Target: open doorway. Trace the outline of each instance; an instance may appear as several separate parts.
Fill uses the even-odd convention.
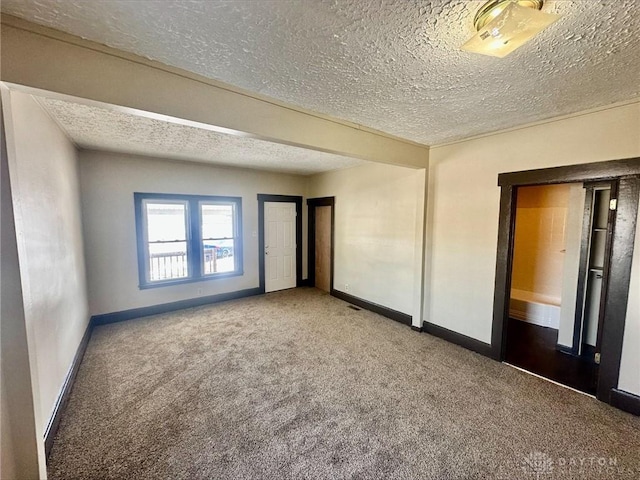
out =
[[[555,338],[556,347],[554,354],[564,353],[581,361],[591,357],[595,386],[588,387],[599,400],[622,407],[625,394],[618,389],[634,245],[640,188],[640,158],[627,159],[500,174],[497,183],[501,187],[492,338],[491,346],[493,358],[505,361],[509,353],[510,330],[514,325],[511,320],[514,252],[516,247],[517,196],[525,187],[566,184],[578,184],[584,195],[583,218],[579,252],[578,273],[574,285],[566,284],[574,289],[575,305],[572,318],[561,313]],[[561,306],[565,300],[564,288],[568,273],[563,263]],[[607,214],[606,228],[600,221]],[[570,328],[563,328],[565,320]],[[597,312],[597,323],[593,322]]]
[[[610,201],[615,194],[615,182],[587,183],[571,183],[517,187],[516,208],[506,353],[507,362],[586,393],[596,395],[600,357],[600,344],[606,297],[611,236],[615,220]]]
[[[307,199],[308,209],[308,254],[309,284],[328,293],[332,293],[333,289],[334,236],[334,222],[335,216],[334,211],[335,201],[334,197]]]

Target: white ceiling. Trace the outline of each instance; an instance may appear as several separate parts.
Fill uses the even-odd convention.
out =
[[[473,34],[472,18],[482,1],[454,0],[272,0],[268,1],[78,0],[1,0],[4,12],[269,96],[305,108],[354,122],[411,140],[431,145],[567,114],[640,96],[640,9],[636,0],[547,0],[543,10],[562,15],[561,19],[526,45],[502,60],[460,51],[459,46]]]
[[[78,147],[83,148],[120,152],[180,160],[184,160],[305,175],[354,166],[367,162],[356,159],[257,139],[217,133],[210,130],[168,121],[150,118],[109,106],[90,105],[50,98],[36,97],[39,102]]]

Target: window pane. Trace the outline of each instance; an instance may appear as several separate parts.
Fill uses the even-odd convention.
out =
[[[227,204],[201,204],[201,213],[202,235],[202,239],[230,238],[234,237],[234,227],[233,222],[234,210],[233,205]]]
[[[234,240],[220,240],[216,241],[206,240],[203,243],[203,252],[204,274],[207,275],[216,273],[233,272],[235,269],[235,244]]]
[[[149,253],[149,281],[153,281],[182,278],[188,277],[187,246],[186,242],[165,242],[161,243],[148,243]]]
[[[186,240],[186,204],[182,203],[160,203],[146,202],[147,238],[148,242]]]
[[[146,201],[145,206],[147,234],[148,264],[148,281],[154,281],[184,278],[189,276],[187,256],[187,232],[186,227],[187,207],[186,203],[165,203]]]

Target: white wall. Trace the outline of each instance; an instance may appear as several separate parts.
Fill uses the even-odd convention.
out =
[[[579,278],[579,269],[585,198],[585,190],[581,184],[570,184],[569,205],[567,214],[566,229],[565,254],[563,263],[562,294],[561,298],[560,321],[557,344],[572,348],[577,296],[577,286]]]
[[[90,311],[92,315],[108,313],[193,298],[259,287],[258,258],[258,193],[305,196],[307,177],[220,167],[210,165],[162,160],[145,157],[94,151],[80,151],[80,170],[84,235],[85,239]],[[133,192],[242,196],[242,202],[244,275],[179,285],[139,290]],[[306,259],[306,248],[303,242],[303,259]],[[303,279],[306,276],[305,264],[303,260]]]
[[[37,440],[41,441],[75,354],[87,327],[89,318],[87,303],[83,247],[80,214],[76,151],[74,146],[31,96],[3,89],[3,106],[7,139],[8,163],[14,209],[17,244],[35,411]]]
[[[370,164],[311,176],[309,183],[309,198],[335,196],[335,243],[334,288],[360,298],[411,315],[415,315],[415,286],[420,284],[420,272],[416,276],[416,266],[422,263],[415,252],[422,250],[422,242],[416,239],[416,230],[420,231],[421,240],[425,174],[425,170],[383,165]]]
[[[20,478],[37,478],[44,470],[44,461],[40,466],[39,457],[44,459],[44,448],[42,442],[37,442],[35,412],[31,379],[24,311],[22,299],[22,294],[11,190],[9,179],[4,121],[0,118],[1,127],[0,136],[1,159],[0,178],[1,209],[0,220],[0,368],[0,406],[1,410],[0,425],[0,478],[8,480]]]
[[[640,157],[640,103],[636,102],[515,130],[432,148],[430,157],[428,217],[427,228],[432,246],[429,256],[426,280],[429,292],[425,309],[428,321],[488,343],[491,335],[500,190],[497,184],[498,173],[634,157]],[[636,282],[631,291],[625,336],[636,336],[631,340],[625,340],[621,378],[625,388],[633,393],[640,394],[640,382],[634,372],[640,371],[639,335],[640,317],[637,313],[640,293]],[[636,238],[636,253],[640,255],[640,238]],[[631,344],[635,352],[628,352]]]

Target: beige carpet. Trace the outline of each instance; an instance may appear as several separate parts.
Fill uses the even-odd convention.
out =
[[[346,304],[315,289],[303,288],[95,328],[50,456],[49,478],[195,479],[380,478],[415,479],[465,479],[638,478],[640,474],[640,419],[606,405],[369,312],[349,309]]]

